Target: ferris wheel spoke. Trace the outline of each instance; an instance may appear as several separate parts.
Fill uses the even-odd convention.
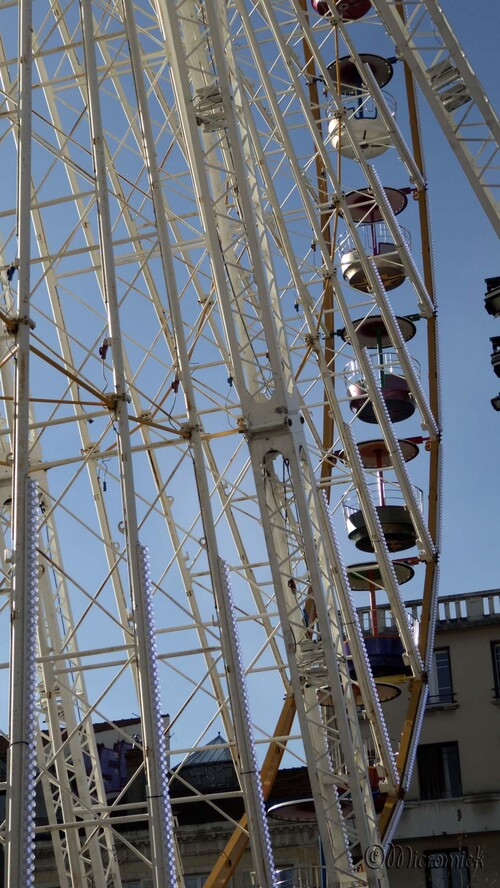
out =
[[[6,600],[18,601],[21,472],[39,483],[34,505],[40,606],[35,667],[36,780],[44,796],[50,831],[60,884],[120,885],[126,857],[156,884],[183,885],[181,845],[176,846],[167,783],[183,818],[203,803],[235,833],[206,884],[224,888],[248,844],[258,885],[274,884],[275,875],[265,808],[281,761],[305,769],[331,887],[387,885],[387,872],[363,867],[363,852],[394,834],[413,767],[432,653],[439,552],[439,414],[436,318],[426,217],[427,195],[408,69],[447,119],[448,141],[459,140],[491,211],[495,144],[477,119],[484,96],[465,60],[451,70],[456,46],[448,24],[423,0],[405,3],[407,22],[396,22],[397,3],[376,0],[356,18],[329,0],[311,5],[305,0],[174,0],[85,0],[81,3],[45,1],[33,8],[33,54],[13,54],[9,37],[23,25],[13,4],[2,8],[0,151],[5,167],[1,229],[0,488],[1,589]],[[234,788],[200,788],[190,772],[194,752],[225,761],[234,770]],[[128,750],[128,775],[112,793],[100,762],[102,742]],[[404,89],[394,59],[374,55],[387,41],[384,23],[394,37],[407,70]],[[398,734],[389,736],[383,702],[407,697]],[[402,587],[413,576],[422,589],[422,605],[408,613]],[[19,636],[2,670],[30,672],[19,653]],[[397,104],[384,88],[394,72],[395,98],[411,111],[396,118]],[[8,638],[10,613],[1,599],[0,638]],[[150,836],[150,850],[134,839],[134,818]],[[437,36],[433,52],[423,34],[431,20]],[[13,822],[10,811],[4,836],[11,856]],[[15,156],[19,150],[23,167],[16,193]],[[29,312],[16,307],[15,287],[21,299],[29,295]],[[451,108],[452,103],[465,85],[469,100]],[[14,443],[21,417],[25,450]],[[10,494],[14,470],[14,521]],[[370,553],[366,564],[352,553]]]
[[[450,26],[440,7],[425,0],[408,4],[408,18],[406,23],[392,1],[376,0],[374,5],[400,50],[404,51],[404,56],[423,92],[452,149],[460,163],[494,229],[499,233],[498,160],[500,140],[500,123],[470,65],[466,59]],[[429,31],[434,35],[430,46],[428,37]]]

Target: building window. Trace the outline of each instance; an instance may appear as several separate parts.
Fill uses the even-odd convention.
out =
[[[292,866],[280,865],[276,870],[275,874],[276,876],[276,883],[279,888],[293,888],[296,883],[295,876],[295,870]]]
[[[494,686],[493,691],[495,699],[500,699],[500,641],[491,642],[491,647],[493,671]]]
[[[202,888],[205,882],[209,875],[205,873],[206,874],[190,875],[184,876],[185,888]]]
[[[417,758],[421,799],[425,800],[458,797],[462,795],[462,791],[458,742],[450,742],[448,743],[426,744],[419,746],[417,753]]]
[[[321,881],[314,877],[314,868],[309,865],[295,866],[291,864],[278,864],[275,872],[276,884],[277,888],[309,888],[313,885],[321,885]],[[243,888],[254,888],[257,884],[257,880],[255,872],[243,872],[242,884]]]
[[[433,851],[425,852],[426,868],[426,888],[467,888],[471,885],[469,869],[467,862],[468,858],[467,849],[448,849],[440,851]]]
[[[153,888],[153,882],[149,879],[144,879],[138,878],[131,881],[126,881],[122,882],[123,888]]]
[[[443,648],[435,649],[432,669],[429,676],[429,692],[428,705],[436,705],[449,704],[454,702],[454,694],[452,680],[450,656],[449,648]]]

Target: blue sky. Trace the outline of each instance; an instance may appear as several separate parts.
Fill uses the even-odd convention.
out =
[[[444,138],[440,134],[429,110],[422,104],[423,128],[429,184],[440,329],[442,401],[444,448],[443,527],[440,594],[447,595],[499,587],[498,526],[500,497],[499,468],[500,415],[493,410],[489,401],[500,390],[500,383],[490,366],[490,336],[500,335],[500,319],[492,319],[483,308],[484,278],[500,274],[500,253],[497,239]],[[471,5],[463,0],[443,0],[442,5],[470,62],[480,79],[492,104],[498,111],[500,94],[497,63],[500,26],[500,6],[495,3],[485,4],[480,15],[471,14]]]
[[[499,587],[497,538],[499,491],[497,462],[499,450],[500,415],[493,411],[489,400],[500,390],[500,383],[490,367],[490,336],[500,335],[500,321],[489,317],[483,308],[484,277],[500,275],[500,257],[497,241],[450,148],[438,129],[431,112],[422,101],[422,126],[429,181],[429,191],[433,228],[436,281],[441,337],[441,377],[443,401],[444,455],[442,570],[440,588],[441,596]],[[498,37],[500,30],[500,5],[489,2],[487,18],[484,5],[481,16],[471,15],[471,4],[463,0],[442,0],[443,7],[455,28],[466,54],[495,106],[500,106],[497,71]],[[108,476],[109,494],[106,502],[115,527],[121,515],[117,483]],[[76,527],[68,521],[62,540],[66,554],[71,546],[81,545]],[[410,598],[419,596],[417,579],[403,591]],[[407,183],[396,179],[388,179],[385,184],[399,186]],[[408,217],[416,216],[416,207],[409,207]],[[360,560],[358,552],[349,558],[349,563]],[[371,436],[368,427],[359,438]],[[398,70],[394,82],[403,78]],[[423,453],[420,462],[426,464]]]

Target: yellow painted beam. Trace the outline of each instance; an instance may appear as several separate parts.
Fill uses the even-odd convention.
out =
[[[244,814],[220,855],[205,883],[203,888],[225,888],[238,866],[248,846],[249,842],[247,827],[247,816]],[[284,742],[271,741],[261,769],[261,777],[264,800],[269,797],[277,775],[285,749]],[[290,693],[286,698],[276,727],[275,736],[282,737],[290,734],[296,710],[295,698]]]

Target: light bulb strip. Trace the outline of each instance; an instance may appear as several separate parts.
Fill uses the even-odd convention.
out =
[[[23,775],[23,789],[21,799],[15,800],[15,804],[21,806],[23,827],[22,838],[22,888],[29,888],[34,885],[35,869],[35,835],[36,779],[37,772],[36,759],[36,734],[37,730],[36,707],[37,674],[38,592],[38,517],[39,499],[37,482],[28,477],[27,482],[25,568],[26,572],[25,615],[25,659],[23,696],[25,757],[26,765]]]
[[[222,642],[225,658],[230,699],[232,706],[240,769],[240,778],[245,797],[255,869],[259,886],[277,886],[275,868],[259,769],[258,765],[243,662],[228,567],[224,559],[218,558],[219,573],[224,600],[221,604],[220,615]]]
[[[173,827],[173,817],[168,786],[168,758],[164,732],[158,668],[158,655],[154,619],[154,611],[149,556],[146,546],[138,545],[138,558],[143,599],[143,615],[144,627],[147,639],[146,668],[149,673],[150,699],[149,703],[153,736],[148,738],[152,754],[146,756],[146,767],[151,809],[155,809],[153,817],[157,815],[161,833],[161,848],[153,848],[153,855],[164,854],[169,888],[175,888],[177,883],[175,845]]]

